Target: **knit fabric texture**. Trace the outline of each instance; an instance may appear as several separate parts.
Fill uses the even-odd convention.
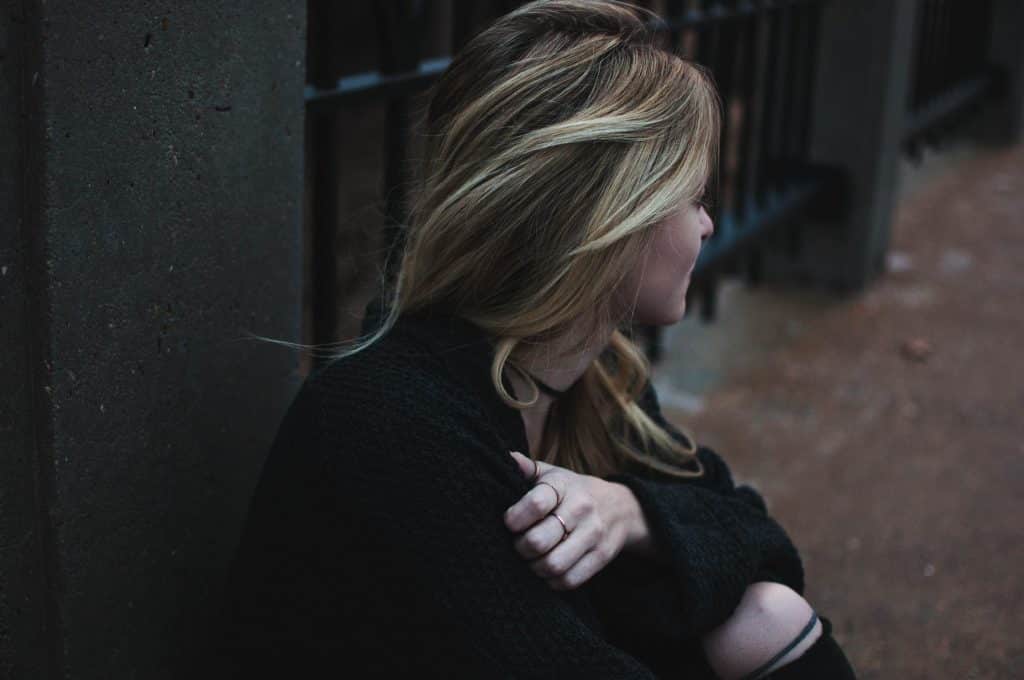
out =
[[[342,677],[541,678],[715,678],[699,646],[699,637],[729,618],[750,582],[770,579],[804,591],[801,557],[781,526],[768,515],[763,499],[749,486],[736,487],[725,461],[707,446],[697,449],[707,475],[696,479],[675,479],[635,467],[609,477],[633,490],[649,524],[656,557],[623,552],[582,586],[569,590],[552,590],[516,551],[502,513],[532,488],[508,451],[529,452],[522,416],[501,401],[490,381],[491,341],[481,329],[458,317],[434,310],[403,316],[385,337],[358,354],[326,363],[307,378],[284,416],[258,481],[227,582],[219,636],[214,643],[216,677],[304,677],[328,673]],[[650,384],[638,403],[681,441],[685,436],[664,419]]]

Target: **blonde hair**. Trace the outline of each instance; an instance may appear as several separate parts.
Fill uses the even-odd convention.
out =
[[[385,336],[401,314],[437,306],[476,324],[495,339],[491,375],[495,390],[509,407],[525,409],[537,400],[536,384],[525,371],[519,373],[535,392],[529,401],[519,401],[506,390],[502,378],[528,345],[562,338],[582,321],[594,330],[618,325],[611,295],[649,248],[654,226],[684,203],[697,200],[717,162],[721,103],[705,70],[658,46],[652,11],[614,0],[549,0],[529,3],[499,19],[464,46],[429,92],[423,125],[424,151],[397,270],[384,295],[388,302],[378,329],[333,356],[350,357]],[[687,446],[652,419],[636,402],[651,375],[648,359],[620,328],[564,398],[554,402],[538,458],[580,472],[601,476],[623,470],[629,460],[679,478],[703,475],[692,436]],[[593,334],[584,331],[573,350],[581,350]],[[680,468],[694,459],[699,471]]]

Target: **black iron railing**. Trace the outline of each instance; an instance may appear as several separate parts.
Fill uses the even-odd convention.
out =
[[[914,157],[919,156],[923,146],[934,143],[999,89],[1001,74],[989,60],[993,0],[917,0],[914,52],[907,120],[904,137],[904,148]]]
[[[702,319],[714,318],[718,277],[740,271],[756,283],[759,273],[759,249],[769,233],[786,226],[793,248],[798,248],[802,216],[809,214],[824,195],[834,194],[839,183],[837,172],[808,163],[808,132],[812,121],[813,77],[818,41],[818,17],[823,0],[687,0],[665,3],[664,21],[657,25],[671,49],[712,69],[724,103],[720,181],[714,206],[715,234],[705,247],[692,274],[691,297],[700,294]],[[344,160],[332,117],[340,111],[373,103],[387,102],[387,133],[380,141],[386,157],[382,191],[390,230],[402,221],[404,209],[404,161],[409,148],[409,98],[434,81],[450,61],[450,56],[478,29],[521,2],[380,2],[362,10],[376,28],[363,44],[375,68],[352,69],[338,57],[337,26],[350,18],[352,4],[311,0],[309,7],[309,84],[306,95],[311,176],[312,322],[312,342],[335,341],[339,297],[336,249],[339,217],[334,193],[338,191],[336,176]],[[424,36],[426,25],[445,31],[449,52],[426,54]],[[652,358],[658,358],[657,333],[652,335]]]
[[[694,271],[691,296],[701,295],[701,318],[711,320],[716,314],[717,282],[721,275],[742,272],[750,283],[760,280],[761,247],[770,233],[785,225],[795,255],[800,243],[801,215],[808,213],[822,195],[833,192],[838,173],[808,163],[809,131],[813,115],[813,79],[819,36],[820,1],[693,0],[674,4],[666,22],[676,52],[711,68],[724,103],[719,190],[712,217],[717,227],[711,240],[705,245]],[[651,349],[655,360],[659,353],[656,341]]]

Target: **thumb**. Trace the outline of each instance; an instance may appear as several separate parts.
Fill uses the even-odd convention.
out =
[[[532,459],[517,451],[511,451],[509,452],[517,463],[521,472],[525,478],[532,479],[539,469]]]

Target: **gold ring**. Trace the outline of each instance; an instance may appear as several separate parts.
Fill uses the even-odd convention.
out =
[[[567,527],[563,519],[557,514],[558,513],[553,512],[549,514],[551,514],[562,524],[564,532],[563,536],[561,540],[564,540],[568,536],[570,532]]]

